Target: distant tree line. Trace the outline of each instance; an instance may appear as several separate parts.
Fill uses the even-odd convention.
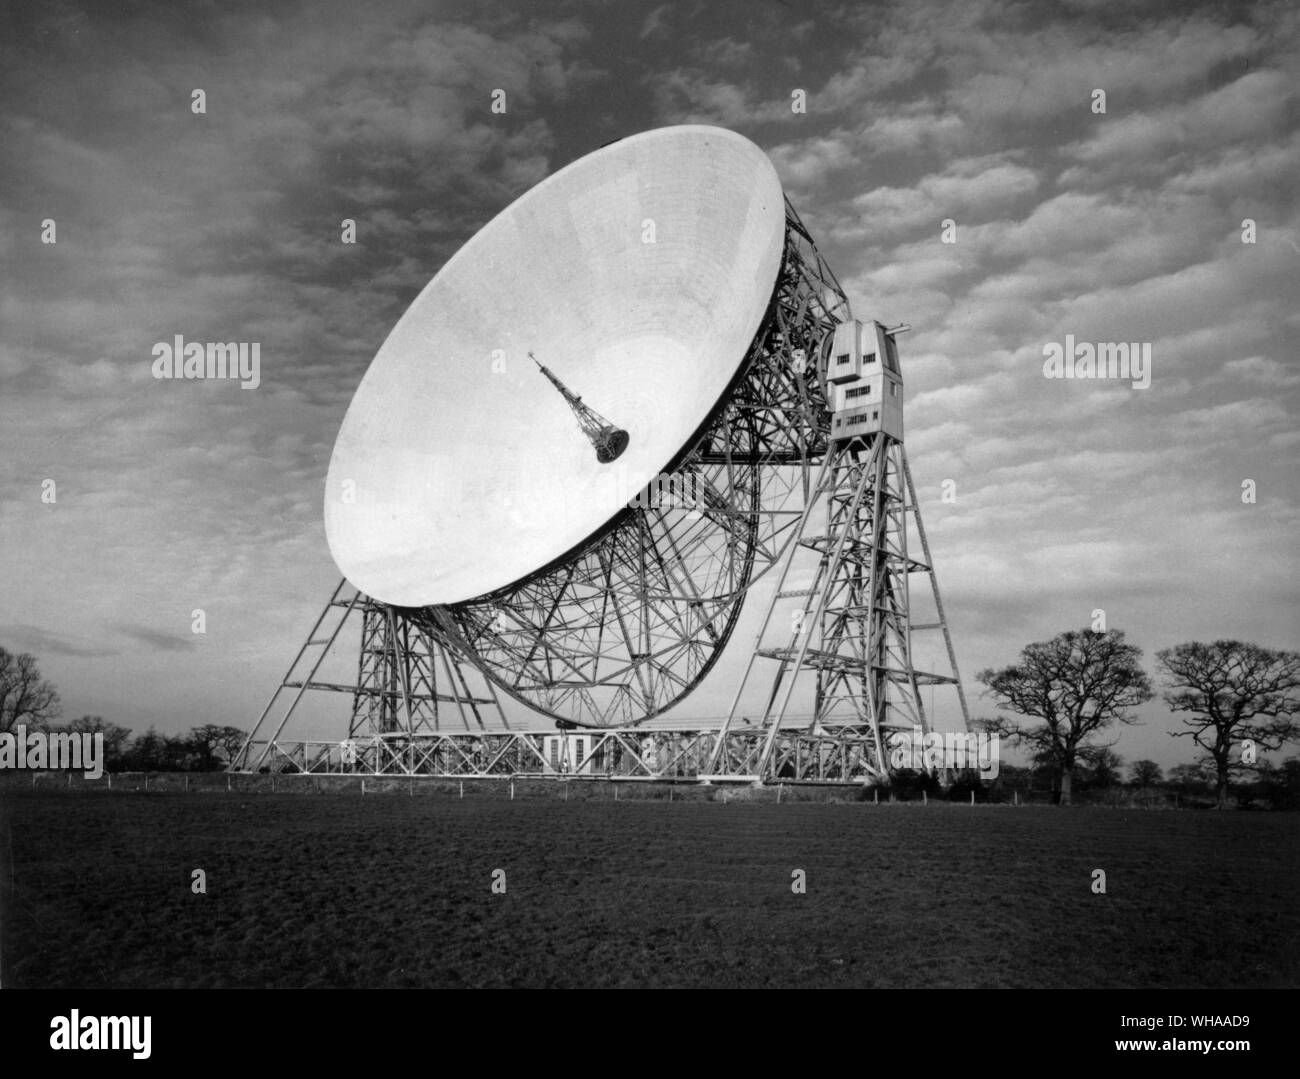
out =
[[[1217,807],[1227,807],[1234,779],[1239,804],[1294,808],[1298,758],[1275,765],[1259,756],[1300,740],[1300,652],[1276,650],[1231,639],[1209,643],[1189,642],[1156,653],[1164,700],[1184,729],[1168,732],[1172,738],[1190,737],[1200,751],[1196,763],[1174,767],[1166,778],[1153,760],[1134,762],[1126,785],[1136,790],[1162,789],[1190,797],[1211,790]],[[1112,728],[1137,722],[1132,710],[1156,696],[1151,680],[1140,665],[1141,649],[1125,641],[1123,631],[1084,629],[1025,646],[1016,664],[976,675],[1001,707],[1021,718],[1004,715],[976,721],[979,727],[1029,751],[1031,767],[1020,771],[1005,763],[993,784],[960,776],[956,795],[985,792],[1011,784],[1021,771],[1028,774],[1026,793],[1033,794],[1036,775],[1045,773],[1053,803],[1070,804],[1074,790],[1104,790],[1125,785],[1122,760],[1102,738]],[[153,728],[131,739],[131,730],[88,715],[59,728],[60,702],[54,687],[41,678],[34,656],[0,650],[0,733],[17,727],[103,734],[107,771],[214,771],[228,766],[247,737],[239,728],[207,724],[182,735],[163,735]],[[937,776],[899,773],[891,777],[890,791],[902,797],[939,791]]]
[[[207,772],[224,770],[241,748],[248,734],[236,727],[208,724],[192,728],[188,733],[176,735],[161,734],[153,727],[133,738],[129,729],[106,721],[100,716],[83,716],[64,725],[46,723],[39,728],[51,732],[63,731],[104,735],[104,770],[112,772]]]
[[[1034,766],[1048,769],[1054,778],[1053,802],[1068,805],[1077,779],[1113,781],[1121,762],[1099,738],[1116,726],[1137,723],[1131,710],[1156,696],[1152,683],[1140,665],[1141,649],[1125,641],[1122,630],[1064,631],[1051,640],[1025,646],[1017,663],[999,670],[987,669],[976,675],[1000,705],[1023,719],[1001,716],[980,721],[982,728],[1027,748]],[[1244,794],[1286,785],[1293,760],[1275,768],[1259,755],[1300,739],[1300,653],[1271,649],[1231,639],[1211,643],[1189,642],[1156,653],[1166,703],[1185,729],[1169,732],[1172,738],[1190,737],[1201,752],[1195,765],[1183,766],[1178,782],[1212,782],[1217,806],[1227,807],[1232,778],[1250,777]],[[1131,781],[1149,787],[1158,781],[1159,767],[1143,760]]]
[[[1165,771],[1153,761],[1136,761],[1122,774],[1123,759],[1112,753],[1100,766],[1084,765],[1077,766],[1072,797],[1077,802],[1095,804],[1216,808],[1220,806],[1215,772],[1198,764],[1180,764]],[[932,776],[929,797],[965,802],[974,794],[976,802],[1059,803],[1059,777],[1053,766],[1017,766],[1002,762],[997,777],[990,780],[973,771],[957,773],[946,789]],[[1243,809],[1300,810],[1300,756],[1291,756],[1277,765],[1263,759],[1250,772],[1233,779],[1230,796]],[[900,786],[896,776],[894,785],[902,798],[919,799],[924,777],[909,778]]]
[[[215,771],[224,769],[238,752],[247,736],[245,732],[235,727],[210,724],[195,727],[183,735],[163,735],[152,728],[132,738],[130,729],[106,721],[100,716],[83,716],[62,725],[56,722],[61,714],[61,701],[55,688],[40,676],[35,657],[30,654],[14,654],[0,646],[0,732],[14,731],[21,725],[32,731],[103,734],[105,771]]]

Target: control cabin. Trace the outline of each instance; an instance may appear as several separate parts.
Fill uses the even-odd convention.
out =
[[[827,397],[832,416],[830,439],[836,442],[880,432],[899,441],[903,439],[903,385],[894,335],[878,322],[853,320],[836,325],[827,372]]]

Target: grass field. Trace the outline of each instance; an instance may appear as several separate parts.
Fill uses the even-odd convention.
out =
[[[366,797],[342,794],[84,793],[12,789],[2,790],[0,972],[6,987],[761,986],[1275,987],[1300,983],[1300,839],[1294,814],[1135,811],[899,804],[747,804]],[[190,891],[195,867],[206,872],[207,895]],[[493,870],[505,869],[506,894],[491,893]],[[1092,893],[1093,869],[1106,872],[1106,895]],[[791,892],[795,868],[806,872],[806,895]]]

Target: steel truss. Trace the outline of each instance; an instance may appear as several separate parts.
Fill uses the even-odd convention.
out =
[[[460,725],[465,731],[510,728],[492,683],[395,609],[369,599],[341,581],[231,765],[233,771],[256,771],[270,766],[283,755],[278,741],[307,690],[352,694],[352,705],[346,740],[330,743],[343,759],[355,753],[357,746],[376,738],[411,749],[420,738]],[[346,682],[329,680],[321,670],[346,625],[361,629],[356,679]]]
[[[889,772],[884,742],[891,729],[930,725],[919,691],[922,685],[955,684],[963,722],[968,723],[966,705],[903,445],[883,433],[832,445],[823,373],[834,327],[852,316],[846,296],[788,201],[786,246],[769,310],[737,377],[714,416],[665,477],[634,495],[608,529],[530,579],[451,607],[393,608],[348,591],[342,582],[235,762],[235,770],[489,778],[553,774],[621,778],[875,783]],[[664,730],[646,723],[690,694],[723,653],[748,588],[774,568],[778,579],[728,716],[717,730]],[[281,741],[285,726],[307,688],[354,694],[348,737],[341,742]],[[347,620],[361,615],[362,645],[355,685],[316,680],[317,669]],[[921,629],[942,631],[951,673],[920,673],[912,667],[911,633]],[[508,729],[497,688],[556,721],[560,733]],[[911,625],[910,577],[926,573],[938,615],[930,625]],[[764,664],[773,673],[765,703],[756,720],[741,715],[742,694]],[[812,693],[813,717],[795,718],[790,709],[796,685]],[[793,566],[805,573],[812,562],[810,586],[786,588]],[[267,721],[282,692],[293,697],[272,731]],[[922,558],[908,553],[909,520],[918,535]],[[294,676],[314,648],[321,649],[305,678]],[[784,621],[777,608],[797,599],[795,617]]]
[[[780,561],[799,513],[792,495],[806,495],[808,466],[825,451],[828,417],[821,379],[821,350],[831,328],[849,314],[846,296],[787,202],[787,238],[781,268],[763,325],[715,417],[662,479],[628,493],[629,506],[606,531],[550,568],[507,588],[461,604],[404,610],[401,614],[480,669],[504,691],[554,719],[591,727],[620,727],[643,722],[672,707],[696,687],[724,651],[749,586]],[[776,465],[801,465],[797,477],[777,476]]]
[[[902,442],[882,432],[838,444],[825,456],[799,524],[797,550],[785,561],[710,760],[709,775],[748,775],[760,781],[779,777],[787,759],[781,740],[794,691],[802,678],[813,683],[814,717],[808,733],[818,738],[854,738],[861,756],[857,764],[872,780],[883,781],[889,772],[887,737],[893,731],[932,729],[919,688],[924,685],[950,685],[956,688],[964,730],[970,725],[966,702]],[[777,664],[757,726],[763,737],[733,733],[744,693],[764,659]],[[940,630],[951,669],[946,673],[917,671],[912,661],[912,630]],[[938,618],[932,623],[914,626],[911,620],[911,577],[926,575]],[[805,552],[814,563],[808,587],[787,588],[791,573]],[[914,526],[921,544],[921,560],[908,553],[909,522]],[[784,601],[795,601],[783,617],[775,613]]]
[[[636,728],[569,731],[444,732],[407,738],[404,734],[356,738],[349,743],[307,740],[254,743],[259,769],[280,774],[381,776],[456,779],[575,778],[590,780],[698,781],[707,774],[719,732],[693,730],[655,731]],[[874,777],[866,740],[848,733],[832,736],[793,732],[779,738],[773,758],[772,779],[796,783],[862,783]],[[728,739],[740,757],[756,762],[764,741],[763,732],[732,732]],[[711,780],[752,780],[743,767],[732,775],[711,775]]]

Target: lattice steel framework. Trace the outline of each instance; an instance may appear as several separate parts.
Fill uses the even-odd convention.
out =
[[[600,773],[617,778],[712,777],[827,782],[872,781],[888,772],[884,741],[890,728],[930,727],[918,687],[928,684],[955,684],[965,723],[966,705],[902,443],[882,433],[832,444],[823,374],[834,325],[852,317],[846,296],[789,202],[783,261],[765,319],[736,378],[711,419],[660,480],[638,494],[602,534],[525,580],[463,604],[396,609],[339,588],[280,688],[297,692],[268,742],[255,742],[277,699],[273,697],[237,762],[246,769],[278,760],[295,770],[474,777],[565,773],[599,764]],[[729,715],[717,732],[632,729],[678,703],[705,677],[728,643],[747,589],[773,568],[779,576]],[[341,743],[277,740],[307,688],[354,693],[348,738]],[[548,761],[538,731],[509,731],[495,691],[499,688],[566,728],[587,727],[591,748],[583,761]],[[314,680],[320,657],[304,680],[292,676],[312,646],[328,651],[349,615],[362,616],[362,647],[355,686]],[[942,631],[952,673],[918,673],[911,664],[911,632],[921,629]],[[910,624],[910,578],[926,573],[939,617],[926,627]],[[765,664],[772,673],[770,691],[758,719],[740,716],[741,695]],[[794,722],[790,707],[796,684],[811,686],[814,719]],[[815,561],[809,588],[786,589],[791,567]],[[776,615],[781,602],[797,599],[799,615],[784,640],[771,640],[793,624]],[[328,612],[345,609],[328,640],[318,637]],[[908,552],[908,521],[918,533],[922,559]]]
[[[785,587],[798,558],[786,560],[711,757],[708,772],[719,776],[751,775],[763,779],[781,775],[788,756],[787,712],[801,676],[813,683],[814,711],[809,734],[854,739],[865,771],[878,780],[889,773],[886,740],[891,730],[931,729],[920,690],[921,685],[953,685],[957,691],[963,729],[970,725],[965,698],[902,442],[882,432],[836,444],[823,461],[798,527],[798,549],[816,558],[810,584],[802,589]],[[744,692],[764,660],[776,662],[763,710],[754,722],[763,735],[759,738],[749,731],[734,733]],[[948,673],[918,671],[913,664],[912,630],[941,631],[950,665]],[[911,621],[911,580],[918,573],[927,577],[937,615],[937,621],[917,627]],[[923,559],[915,558],[908,550],[909,517],[921,543]],[[776,615],[782,601],[796,601],[791,618]],[[785,639],[775,644],[770,638],[784,632]]]
[[[336,775],[419,776],[483,780],[537,777],[630,780],[693,781],[706,772],[719,734],[714,731],[661,731],[637,729],[590,729],[582,752],[573,749],[574,732],[561,735],[541,731],[444,732],[411,738],[370,736],[339,742],[307,740],[276,740],[258,758],[269,771],[307,775]],[[860,783],[873,776],[867,740],[846,732],[831,736],[792,731],[779,738],[773,758],[772,778],[794,783]],[[732,732],[729,738],[736,746],[746,739],[756,755],[764,741],[762,732]],[[560,741],[559,751],[549,750],[552,741]]]
[[[594,727],[625,726],[655,717],[692,692],[723,652],[750,584],[781,560],[799,513],[790,496],[807,494],[807,466],[826,450],[827,414],[820,374],[820,349],[831,327],[848,315],[848,300],[787,201],[787,238],[780,272],[763,325],[723,402],[703,431],[670,468],[670,475],[641,492],[629,491],[630,506],[603,533],[553,566],[501,591],[461,604],[402,610],[406,618],[480,668],[503,689],[536,710],[559,720]],[[779,475],[784,464],[803,465],[801,475]]]
[[[341,581],[230,767],[237,771],[257,771],[283,756],[278,741],[307,690],[352,695],[347,739],[333,744],[344,756],[357,752],[358,744],[386,743],[387,752],[415,753],[414,745],[430,734],[455,730],[473,731],[510,726],[491,682],[394,608],[375,602]],[[346,626],[361,633],[355,681],[332,681],[321,670]]]

